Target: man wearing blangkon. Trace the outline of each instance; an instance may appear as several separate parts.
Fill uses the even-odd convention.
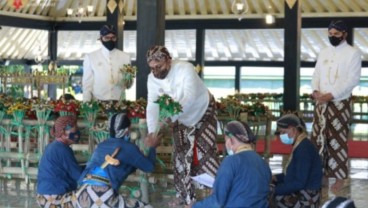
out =
[[[170,118],[173,123],[173,135],[174,145],[173,149],[174,171],[174,180],[178,198],[168,205],[172,207],[177,207],[182,204],[190,205],[195,199],[195,187],[192,183],[191,176],[207,173],[214,177],[216,174],[219,164],[217,157],[216,135],[217,131],[217,126],[216,107],[214,98],[196,72],[192,64],[184,61],[172,60],[167,48],[163,46],[152,46],[147,53],[147,61],[151,72],[148,77],[147,88],[148,86],[147,107],[147,122],[149,137],[153,137],[159,126],[159,106],[155,102],[161,94],[167,94],[180,104],[183,108],[183,112]]]
[[[93,99],[106,101],[111,100],[120,100],[122,95],[125,95],[125,86],[121,82],[123,74],[119,71],[126,64],[130,64],[130,58],[128,54],[116,48],[117,36],[116,28],[112,25],[104,25],[100,30],[100,40],[103,46],[100,49],[86,55],[83,64],[83,77],[82,81],[83,93],[83,101],[87,102]]]
[[[318,147],[323,160],[324,175],[325,183],[329,177],[337,179],[331,187],[331,191],[337,191],[341,189],[344,183],[344,179],[348,178],[348,152],[347,141],[350,129],[349,125],[352,115],[352,91],[360,83],[361,69],[361,52],[347,43],[346,39],[348,35],[348,28],[344,21],[339,20],[331,22],[328,29],[328,35],[331,45],[320,52],[316,65],[312,80],[312,86],[313,92],[312,96],[316,103],[313,123],[312,140]]]

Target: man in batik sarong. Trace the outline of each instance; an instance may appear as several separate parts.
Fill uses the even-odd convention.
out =
[[[37,183],[37,201],[40,207],[44,208],[55,207],[71,208],[76,206],[75,191],[77,187],[77,181],[83,169],[78,164],[70,145],[78,142],[80,138],[80,134],[77,125],[77,120],[75,116],[60,116],[55,122],[54,126],[51,130],[51,135],[55,137],[54,141],[46,146],[44,153],[39,163]]]
[[[149,149],[146,157],[135,144],[130,141],[130,121],[126,113],[119,113],[109,117],[109,125],[110,137],[98,144],[93,154],[79,180],[80,186],[76,194],[78,201],[78,206],[83,208],[98,207],[125,208],[151,208],[152,206],[136,199],[124,197],[119,193],[119,189],[128,176],[139,169],[145,172],[151,172],[154,170],[156,157],[156,149],[160,140],[156,138],[145,139],[145,145]],[[108,162],[106,166],[106,161]]]
[[[336,178],[335,182],[331,187],[331,191],[337,191],[341,189],[344,183],[344,179],[348,178],[348,149],[347,142],[349,134],[352,111],[352,102],[351,98],[353,89],[359,84],[361,73],[361,54],[359,50],[349,45],[346,40],[348,33],[348,27],[343,21],[339,20],[330,23],[328,30],[328,37],[331,45],[321,51],[318,58],[312,80],[312,88],[313,92],[312,97],[316,102],[313,122],[312,135],[312,141],[316,144],[323,159],[323,165],[325,177],[323,181],[327,182],[329,177]]]
[[[170,118],[173,130],[173,166],[175,186],[177,193],[177,199],[169,205],[176,207],[180,204],[190,204],[195,198],[195,187],[190,177],[203,173],[215,176],[219,163],[217,157],[216,135],[217,131],[217,121],[214,96],[208,90],[201,79],[196,72],[193,65],[188,62],[172,60],[167,48],[163,46],[152,46],[147,53],[147,61],[151,72],[148,77],[147,89],[148,87],[147,122],[149,136],[154,137],[155,133],[159,130],[159,105],[155,103],[159,96],[163,94],[169,95],[172,99],[180,104],[183,112]]]
[[[286,114],[277,120],[277,127],[280,133],[280,139],[282,143],[292,146],[292,151],[283,173],[277,174],[272,177],[272,182],[274,186],[273,191],[273,195],[270,207],[295,208],[307,207],[310,208],[319,208],[321,197],[321,185],[323,176],[321,159],[315,146],[308,138],[304,121],[294,114]]]

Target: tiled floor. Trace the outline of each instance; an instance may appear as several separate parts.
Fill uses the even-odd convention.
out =
[[[368,159],[352,159],[350,162],[351,170],[350,178],[347,182],[346,186],[338,193],[336,195],[349,197],[353,199],[358,208],[363,208],[367,207],[368,201],[367,194],[368,196]],[[35,197],[34,184],[32,183],[27,187],[24,181],[20,181],[18,188],[16,183],[14,180],[6,181],[6,187],[2,180],[0,196],[0,208],[9,208],[24,207],[31,208],[38,207],[35,201]],[[172,185],[172,181],[168,180],[162,180],[162,177],[157,184],[153,186],[150,186],[150,200],[153,207],[165,208],[170,200],[173,199],[175,193]],[[281,171],[283,156],[279,155],[275,155],[270,161],[270,166],[274,174]],[[335,195],[325,188],[323,190],[323,202]],[[201,198],[209,192],[203,191],[199,191],[198,194]],[[166,187],[162,184],[166,184],[167,181],[167,185]],[[331,185],[333,182],[331,179],[330,181]]]

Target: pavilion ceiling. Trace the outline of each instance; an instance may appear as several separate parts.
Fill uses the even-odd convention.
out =
[[[283,61],[283,29],[265,29],[245,30],[227,29],[229,30],[214,30],[206,31],[206,60],[228,60]],[[54,21],[59,22],[78,21],[80,17],[68,17],[67,12],[68,7],[76,10],[81,6],[93,5],[93,10],[89,15],[82,18],[82,23],[90,21],[106,21],[106,0],[85,0],[81,1],[69,0],[34,0],[22,1],[27,3],[21,8],[17,9],[6,0],[0,0],[0,16],[17,17],[35,20]],[[0,31],[0,59],[33,59],[35,52],[41,50],[43,55],[47,55],[48,31],[14,27],[10,25],[3,25]],[[240,16],[234,14],[231,9],[233,0],[165,0],[166,20],[203,20],[236,19]],[[301,0],[302,17],[312,18],[317,17],[368,17],[368,0]],[[96,42],[98,31],[86,31],[82,32],[70,31],[63,31],[58,36],[58,59],[65,60],[81,60],[87,51],[97,47]],[[166,43],[176,57],[190,60],[195,58],[195,35],[189,30],[175,30],[166,34]],[[312,29],[304,28],[302,32],[301,60],[314,62],[320,49],[328,44],[325,29]],[[246,0],[249,6],[247,13],[242,16],[242,21],[249,19],[263,19],[267,13],[276,16],[276,21],[284,17],[284,0]],[[359,28],[354,31],[354,45],[363,51],[363,60],[368,61],[368,28]],[[136,21],[137,7],[137,0],[125,0],[123,4],[123,12],[125,21]],[[135,44],[125,43],[124,50],[128,51],[134,58],[136,53]],[[136,36],[135,31],[126,31],[124,38],[128,40],[135,40]],[[116,9],[122,8],[117,5]]]
[[[22,8],[17,9],[7,2],[13,2],[10,0],[0,0],[0,14],[9,15],[23,16],[31,18],[43,18],[51,20],[64,20],[67,16],[67,9],[72,8],[76,9],[81,6],[93,5],[93,11],[88,19],[93,21],[97,18],[103,19],[106,15],[106,4],[107,0],[82,0],[78,1],[74,0],[32,0],[22,1],[27,2]],[[232,11],[232,6],[233,0],[165,0],[166,12],[166,19],[205,19],[212,18],[216,19],[221,18],[234,18],[235,16]],[[301,6],[303,17],[317,17],[327,16],[331,17],[358,16],[366,16],[368,11],[368,0],[302,0]],[[284,16],[284,0],[246,0],[249,6],[249,11],[243,16],[246,18],[257,18],[262,17],[267,14],[273,14],[279,17]],[[135,20],[137,12],[137,0],[124,0],[123,7],[124,15],[127,20]]]

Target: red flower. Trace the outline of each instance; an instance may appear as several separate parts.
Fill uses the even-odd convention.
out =
[[[79,104],[74,100],[66,101],[58,100],[60,101],[56,101],[54,109],[55,112],[59,112],[61,111],[68,112],[76,114],[79,112]]]

